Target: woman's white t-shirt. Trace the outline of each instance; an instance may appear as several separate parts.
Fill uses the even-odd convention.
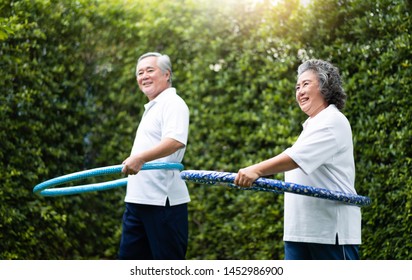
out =
[[[298,164],[300,168],[285,172],[285,181],[298,184],[348,193],[357,194],[354,187],[355,175],[355,167],[353,153],[352,131],[347,119],[334,105],[330,105],[314,117],[307,119],[303,125],[303,130],[295,144],[284,152]],[[351,244],[361,244],[361,212],[359,207],[346,204],[340,202],[289,193],[285,193],[284,236],[284,241],[305,242],[325,244],[335,244],[337,236],[340,245]]]

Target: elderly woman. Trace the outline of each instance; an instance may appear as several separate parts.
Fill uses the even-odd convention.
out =
[[[285,181],[294,183],[348,193],[357,194],[354,187],[355,175],[355,168],[351,127],[347,119],[341,112],[345,104],[346,99],[338,69],[328,62],[320,60],[308,60],[299,66],[296,88],[296,100],[303,112],[308,115],[308,119],[303,123],[303,130],[296,142],[282,153],[272,158],[239,170],[234,182],[238,186],[249,187],[259,177],[285,172]],[[340,259],[359,259],[359,244],[361,244],[361,213],[359,207],[345,204],[340,202],[289,193],[285,193],[284,212],[284,227],[285,259]]]

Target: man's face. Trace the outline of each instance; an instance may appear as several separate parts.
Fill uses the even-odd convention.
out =
[[[149,100],[152,100],[158,96],[162,92],[170,86],[168,81],[170,77],[170,72],[162,73],[161,69],[157,65],[157,57],[151,56],[152,57],[147,57],[143,59],[138,63],[137,68],[137,80],[140,90],[147,96]]]
[[[321,93],[319,87],[319,82],[316,74],[313,71],[309,70],[301,74],[298,78],[296,86],[296,99],[302,111],[308,115],[308,116],[313,117],[328,106],[328,105]]]

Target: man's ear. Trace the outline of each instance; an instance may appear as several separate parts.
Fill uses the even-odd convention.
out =
[[[170,71],[167,71],[165,75],[167,76],[167,81],[170,83],[171,74]]]

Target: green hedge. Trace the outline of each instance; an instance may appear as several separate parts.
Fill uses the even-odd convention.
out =
[[[294,101],[294,88],[297,67],[303,60],[313,57],[327,59],[339,66],[349,98],[345,111],[352,125],[357,169],[356,186],[359,194],[370,196],[373,202],[371,206],[363,208],[363,221],[361,255],[362,259],[408,259],[412,258],[411,223],[412,180],[411,173],[411,102],[409,96],[412,89],[411,30],[410,5],[408,1],[313,0],[308,7],[299,6],[297,1],[285,1],[277,4],[236,1],[119,1],[67,0],[61,1],[29,0],[7,1],[0,3],[0,218],[0,259],[115,259],[120,236],[124,189],[65,197],[45,198],[32,194],[32,188],[41,181],[84,169],[119,164],[129,153],[146,98],[138,90],[134,75],[136,59],[141,53],[154,50],[170,54],[174,68],[174,85],[190,107],[191,119],[189,141],[184,162],[186,168],[235,172],[240,168],[278,154],[296,140],[305,117]],[[190,233],[188,259],[283,259],[283,196],[269,193],[236,190],[188,183],[192,201],[189,205]],[[273,178],[283,179],[280,173]]]

